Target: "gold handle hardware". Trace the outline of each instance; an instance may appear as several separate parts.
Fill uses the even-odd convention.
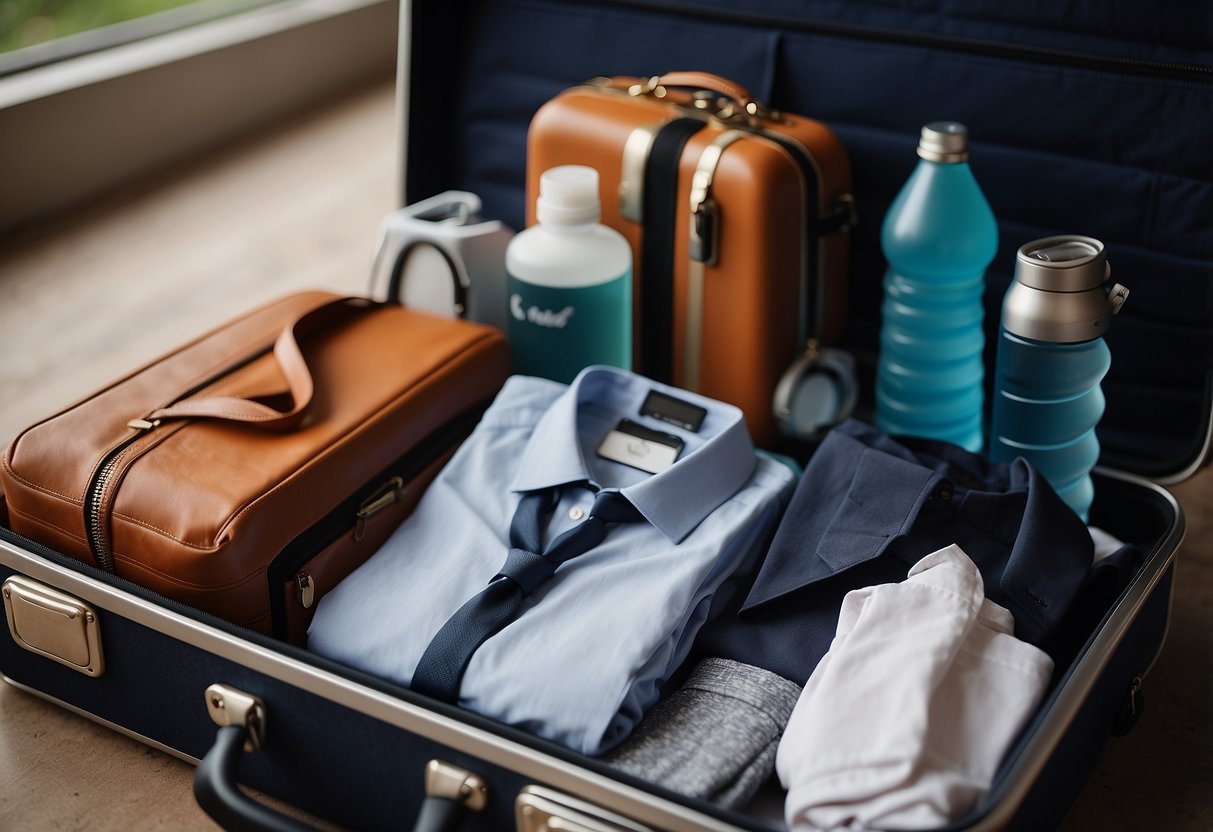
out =
[[[635,97],[651,95],[656,98],[664,98],[667,93],[666,88],[660,84],[660,76],[653,76],[640,83],[631,85],[628,89],[628,94]]]
[[[438,760],[430,760],[425,769],[425,789],[427,796],[451,799],[461,804],[467,809],[474,812],[482,811],[487,804],[488,796],[487,784],[478,776],[445,762]]]
[[[772,122],[781,123],[786,120],[781,111],[768,107],[760,102],[751,101],[742,107],[731,101],[725,101],[720,103],[713,116],[724,122],[739,122],[756,128],[762,122]]]
[[[264,746],[266,714],[265,706],[260,698],[221,684],[212,684],[206,689],[205,696],[208,712],[213,722],[220,727],[231,725],[243,725],[247,730],[247,738],[244,745],[244,751],[257,751]]]

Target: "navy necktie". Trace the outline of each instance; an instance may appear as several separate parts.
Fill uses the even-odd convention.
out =
[[[600,492],[595,499],[589,515],[578,525],[562,533],[540,554],[543,519],[555,509],[561,495],[558,488],[525,494],[514,514],[510,530],[510,549],[503,567],[484,589],[465,603],[440,629],[422,655],[412,677],[411,689],[451,704],[457,701],[462,678],[474,652],[484,642],[516,617],[526,596],[549,579],[560,564],[595,547],[604,537],[607,523],[634,522],[643,517],[619,492]]]

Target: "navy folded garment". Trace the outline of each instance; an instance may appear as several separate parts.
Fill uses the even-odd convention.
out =
[[[994,463],[946,442],[889,437],[852,419],[831,431],[811,458],[767,554],[755,574],[740,575],[718,593],[715,619],[700,634],[693,655],[736,659],[763,668],[802,685],[828,650],[834,635],[843,598],[849,590],[903,580],[908,568],[926,555],[954,543],[960,546],[980,569],[988,597],[1012,612],[1018,638],[1041,647],[1047,645],[1090,572],[1094,548],[1087,527],[1028,462]]]

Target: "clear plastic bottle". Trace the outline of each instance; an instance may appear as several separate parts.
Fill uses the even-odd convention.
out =
[[[1000,462],[1022,456],[1032,463],[1085,522],[1094,492],[1090,472],[1101,450],[1094,430],[1103,415],[1105,401],[1100,384],[1110,365],[1110,352],[1102,336],[1129,293],[1119,283],[1106,293],[1103,287],[1110,272],[1102,244],[1091,237],[1065,236],[1033,241],[1018,249],[1015,276],[1004,299],[998,344],[989,457]]]
[[[974,452],[982,448],[984,275],[997,250],[998,232],[994,214],[968,166],[967,128],[956,122],[934,122],[922,128],[918,153],[920,161],[889,209],[882,226],[881,245],[889,266],[885,279],[876,391],[876,424],[883,432],[947,440]]]
[[[598,223],[600,212],[597,171],[587,166],[568,165],[554,168],[542,174],[536,212],[538,223],[513,237],[506,251],[508,309],[507,328],[515,372],[569,383],[582,368],[591,364],[604,364],[631,369],[631,303],[632,263],[630,246],[620,233]]]

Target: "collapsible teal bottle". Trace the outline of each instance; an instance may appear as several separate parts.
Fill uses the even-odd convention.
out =
[[[994,214],[968,166],[967,128],[956,122],[934,122],[922,128],[918,151],[919,163],[889,209],[882,226],[881,245],[889,266],[885,278],[876,390],[876,424],[883,432],[947,440],[974,452],[982,448],[984,274],[997,249],[998,233]]]
[[[1119,283],[1107,291],[1104,286],[1110,272],[1102,243],[1090,237],[1066,236],[1041,239],[1026,244],[1018,250],[1015,276],[1004,299],[998,345],[989,457],[995,461],[1009,461],[1022,456],[1032,463],[1085,522],[1094,492],[1090,472],[1101,453],[1095,431],[1106,404],[1100,384],[1110,365],[1110,353],[1102,336],[1129,294]]]

